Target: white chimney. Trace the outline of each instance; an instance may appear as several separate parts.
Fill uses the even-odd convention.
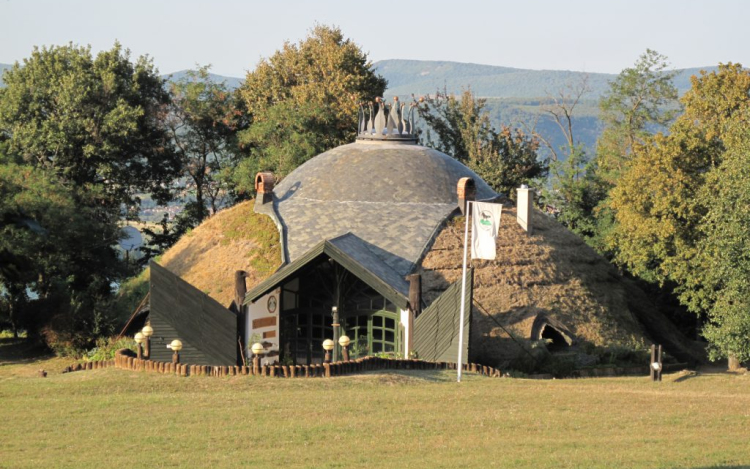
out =
[[[517,188],[517,222],[529,235],[532,234],[532,221],[533,195],[533,190],[522,184],[521,188]]]

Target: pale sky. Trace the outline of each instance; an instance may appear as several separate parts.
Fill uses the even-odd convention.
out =
[[[527,0],[505,1],[455,0],[412,1],[272,0],[261,1],[133,0],[0,0],[0,63],[11,63],[29,56],[34,45],[90,44],[94,51],[109,49],[117,39],[135,55],[149,54],[162,74],[211,63],[213,73],[241,78],[263,57],[269,57],[287,41],[298,42],[316,22],[341,27],[345,35],[361,46],[373,61],[390,59],[443,60],[524,68],[616,73],[633,64],[648,47],[668,56],[674,68],[709,66],[730,61],[750,65],[750,1],[734,0],[695,1],[691,0]]]

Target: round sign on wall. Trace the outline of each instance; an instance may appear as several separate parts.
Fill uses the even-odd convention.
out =
[[[270,296],[267,301],[267,308],[268,312],[274,314],[277,308],[277,300],[275,296]]]

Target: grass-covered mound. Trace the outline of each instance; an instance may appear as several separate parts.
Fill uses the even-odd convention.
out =
[[[471,350],[472,359],[488,364],[508,362],[524,352],[513,339],[533,340],[534,324],[546,320],[564,329],[576,342],[602,347],[620,346],[630,348],[644,348],[649,342],[664,343],[667,349],[680,356],[698,358],[701,354],[668,320],[664,319],[640,290],[621,276],[609,262],[584,243],[581,239],[554,220],[538,212],[533,213],[533,232],[530,237],[516,222],[516,209],[510,203],[504,207],[497,242],[497,258],[493,260],[474,260],[475,275],[474,299],[486,308],[488,314],[475,307],[473,311]],[[438,235],[422,263],[424,297],[430,302],[460,277],[462,268],[464,217],[458,217],[448,222]]]
[[[234,297],[234,274],[236,270],[245,270],[248,274],[247,282],[249,286],[255,285],[275,271],[281,263],[281,255],[278,230],[270,218],[253,211],[253,201],[248,201],[220,211],[184,236],[171,248],[155,261],[224,305],[229,307]],[[139,275],[130,279],[122,285],[118,306],[121,316],[125,317],[134,311],[149,290],[149,271],[147,269]]]

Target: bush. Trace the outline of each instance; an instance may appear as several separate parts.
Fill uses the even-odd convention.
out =
[[[136,351],[136,347],[132,338],[126,337],[118,339],[115,337],[110,337],[108,338],[101,338],[97,339],[95,347],[87,351],[84,357],[85,361],[100,361],[113,359],[116,351],[125,348]]]

